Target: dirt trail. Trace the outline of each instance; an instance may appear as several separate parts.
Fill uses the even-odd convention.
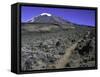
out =
[[[57,61],[52,65],[50,65],[50,68],[64,68],[67,63],[69,62],[69,58],[71,55],[73,51],[76,47],[79,41],[80,41],[82,40],[78,40],[78,41],[69,48],[68,48],[64,51],[66,51],[65,54],[61,57],[62,58]]]

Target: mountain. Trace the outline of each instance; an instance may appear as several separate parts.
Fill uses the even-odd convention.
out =
[[[36,31],[37,32],[42,32],[40,31],[44,32],[47,31],[47,32],[59,30],[67,30],[65,29],[69,30],[67,29],[73,29],[77,28],[82,29],[80,28],[84,27],[77,24],[75,24],[66,20],[65,20],[62,18],[58,16],[53,15],[49,13],[41,13],[41,14],[30,19],[26,22],[24,23],[22,23],[22,31],[24,32],[29,31],[27,32],[32,32]],[[87,26],[83,26],[86,27],[87,29]]]
[[[40,14],[40,15],[33,18],[28,21],[30,23],[43,23],[54,24],[63,25],[61,24],[66,25],[70,25],[70,22],[65,20],[62,18],[48,13],[44,13]]]

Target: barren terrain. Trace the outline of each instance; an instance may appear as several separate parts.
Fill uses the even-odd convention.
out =
[[[28,24],[23,26],[22,27],[22,45],[21,58],[22,64],[21,62],[22,68],[22,70],[36,70],[45,69],[49,69],[70,68],[87,67],[91,67],[95,66],[95,32],[95,28],[84,26],[77,26],[69,28],[67,27],[66,29],[65,27],[62,29],[57,26],[58,25],[52,24],[54,25],[50,24],[47,30],[47,26],[45,23],[44,26],[40,24],[37,24],[41,26],[41,28],[36,26],[38,25],[36,24]]]

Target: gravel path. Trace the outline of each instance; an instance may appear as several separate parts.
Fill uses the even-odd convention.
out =
[[[79,41],[80,43],[81,40],[82,39],[79,40],[75,43],[69,48],[68,47],[65,51],[67,52],[60,58],[62,59],[60,59],[53,64],[49,66],[51,67],[49,68],[54,68],[52,69],[56,68],[59,69],[60,68],[64,68],[67,63],[69,62],[69,58],[71,55],[73,51],[76,47]]]

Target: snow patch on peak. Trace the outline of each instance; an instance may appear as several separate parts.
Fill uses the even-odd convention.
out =
[[[34,18],[33,17],[30,19],[26,20],[26,22],[34,22]]]
[[[39,15],[43,16],[44,15],[51,16],[51,14],[47,13],[43,13]]]

